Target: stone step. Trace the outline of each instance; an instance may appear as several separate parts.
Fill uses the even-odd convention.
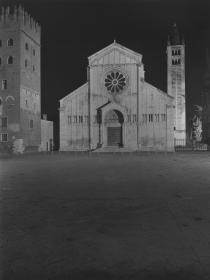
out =
[[[136,151],[132,149],[127,147],[113,147],[115,146],[111,147],[112,146],[108,147],[105,147],[99,148],[93,151],[94,152],[99,152],[110,153],[114,153],[129,152],[134,152]]]

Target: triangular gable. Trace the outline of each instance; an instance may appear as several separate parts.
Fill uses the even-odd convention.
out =
[[[115,42],[111,44],[103,49],[88,57],[89,61],[89,65],[93,65],[110,64],[117,64],[134,63],[141,64],[142,60],[142,55],[127,48],[119,44],[114,41]]]

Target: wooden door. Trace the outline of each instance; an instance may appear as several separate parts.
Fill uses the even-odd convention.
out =
[[[122,142],[122,128],[121,126],[119,127],[108,127],[107,130],[107,134],[108,138],[107,140],[108,146],[120,146]]]

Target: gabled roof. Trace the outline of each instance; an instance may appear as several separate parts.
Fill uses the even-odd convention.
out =
[[[122,45],[118,43],[114,40],[114,42],[101,50],[88,57],[89,63],[92,64],[94,60],[98,60],[102,57],[110,53],[115,50],[116,50],[128,57],[135,60],[137,63],[141,63],[142,59],[142,55],[141,54],[129,49]]]
[[[174,99],[174,97],[173,97],[167,93],[163,91],[149,83],[145,81],[144,80],[144,84],[148,87],[156,89],[160,94],[164,95],[169,98],[172,99]]]
[[[60,103],[64,102],[70,98],[71,98],[75,95],[79,93],[87,93],[88,85],[87,81],[86,83],[81,86],[68,94],[59,100],[59,102],[62,102]]]

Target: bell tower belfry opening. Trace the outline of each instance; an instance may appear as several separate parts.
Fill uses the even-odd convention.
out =
[[[170,35],[168,39],[167,50],[167,93],[174,98],[175,113],[174,120],[174,136],[176,142],[176,140],[182,145],[186,145],[186,115],[185,92],[185,47],[184,40],[181,40],[176,24],[174,24],[171,36]]]

